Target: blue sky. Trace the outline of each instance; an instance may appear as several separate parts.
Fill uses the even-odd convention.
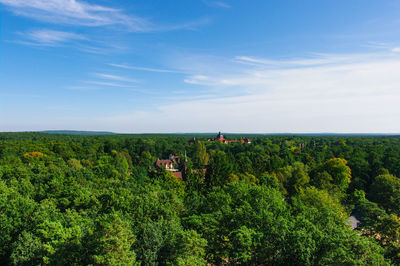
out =
[[[359,132],[372,133],[377,132],[400,133],[400,1],[347,0],[337,1],[257,1],[193,1],[156,1],[0,0],[1,31],[0,50],[0,131],[25,131],[55,129],[106,130],[117,132],[250,132],[264,133],[287,132]]]

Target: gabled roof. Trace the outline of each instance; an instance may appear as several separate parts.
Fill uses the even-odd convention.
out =
[[[157,167],[161,166],[159,165],[164,165],[164,166],[168,165],[172,165],[173,163],[173,161],[168,159],[164,160],[157,159],[156,164]]]

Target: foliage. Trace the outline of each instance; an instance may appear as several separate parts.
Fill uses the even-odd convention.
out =
[[[232,166],[228,159],[228,158],[225,152],[221,151],[217,151],[211,154],[211,156],[210,161],[207,167],[207,171],[205,177],[206,184],[208,187],[215,186],[219,186],[224,184],[228,182],[229,177],[232,172]]]
[[[400,215],[400,179],[392,175],[388,174],[384,174],[376,177],[374,182],[371,184],[370,191],[370,196],[371,200],[377,203],[389,212],[393,212]]]
[[[400,178],[400,137],[350,136],[273,136],[251,135],[252,144],[233,143],[225,144],[207,141],[214,136],[202,135],[104,135],[100,136],[33,133],[0,133],[0,265],[199,265],[216,264],[271,265],[371,265],[400,264]],[[178,167],[183,173],[183,180],[175,178],[170,171],[155,168],[156,158],[167,158],[171,154],[185,158]],[[360,219],[357,230],[352,230],[346,221],[351,212]],[[195,136],[200,142],[188,143]],[[228,139],[241,139],[232,135]]]

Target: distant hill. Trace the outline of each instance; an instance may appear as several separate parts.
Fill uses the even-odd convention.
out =
[[[40,131],[40,133],[56,134],[60,134],[79,135],[109,135],[114,134],[116,133],[104,131],[84,131],[66,130],[47,130],[45,131]]]

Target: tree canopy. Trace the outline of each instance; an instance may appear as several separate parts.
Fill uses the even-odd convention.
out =
[[[252,140],[251,144],[236,142],[227,144],[206,141],[213,136],[203,135],[194,136],[200,142],[188,143],[193,135],[104,135],[98,136],[36,133],[0,133],[0,265],[214,265],[225,264],[264,265],[375,265],[400,264],[400,137],[248,135]],[[170,155],[181,156],[180,164],[172,171],[155,165],[157,158],[166,159]],[[347,220],[350,215],[359,218],[358,226],[354,231]],[[182,172],[182,178],[176,177],[173,171]],[[229,135],[228,140],[242,137]]]

